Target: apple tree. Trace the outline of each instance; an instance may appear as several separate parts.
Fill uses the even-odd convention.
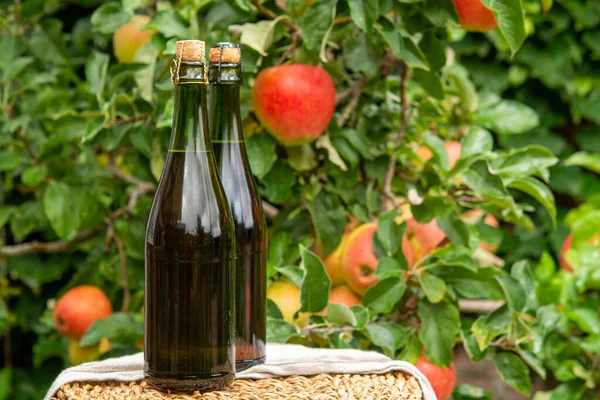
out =
[[[564,254],[574,272],[557,269],[558,258],[543,250],[558,225],[564,238],[564,208],[557,207],[552,182],[560,159],[550,144],[526,140],[549,126],[542,98],[497,89],[497,70],[517,80],[538,77],[552,89],[564,83],[558,73],[562,64],[547,72],[543,67],[564,53],[577,57],[574,34],[555,33],[566,42],[552,54],[536,48],[535,26],[553,2],[510,0],[182,0],[177,2],[134,0],[113,1],[82,0],[42,2],[30,0],[0,7],[0,134],[0,328],[3,363],[0,372],[0,398],[38,399],[60,369],[77,361],[67,355],[73,343],[59,333],[52,318],[57,299],[74,286],[95,285],[104,291],[116,313],[93,323],[75,345],[96,351],[107,338],[111,349],[99,357],[134,353],[142,332],[145,222],[169,140],[173,104],[169,68],[177,39],[204,39],[209,46],[223,40],[241,42],[246,85],[242,91],[244,132],[252,171],[258,184],[269,227],[268,282],[268,340],[325,347],[377,350],[393,358],[451,368],[455,349],[462,347],[473,361],[492,360],[500,379],[526,396],[533,393],[532,374],[550,382],[550,399],[591,399],[598,395],[600,339],[598,248],[591,222],[597,220],[600,202],[592,197],[571,210],[565,220],[573,232],[573,249]],[[256,82],[272,87],[285,78],[290,65],[321,69],[324,81],[302,81],[311,90],[304,100],[315,107],[305,116],[299,106],[267,116],[261,109]],[[575,1],[557,1],[554,28],[564,26],[563,8],[573,13],[592,44],[598,8]],[[588,74],[564,88],[565,97],[572,91],[590,97],[579,112],[590,116],[596,86],[590,57]],[[324,126],[299,143],[286,140],[294,126],[280,122],[287,117],[303,127],[325,119]],[[490,393],[461,383],[454,391],[454,399],[486,399]],[[574,154],[567,162],[597,171],[597,154]],[[521,242],[542,236],[541,247],[527,252]],[[261,79],[267,70],[279,72],[273,81]],[[284,87],[277,96],[295,95]],[[331,96],[331,107],[320,106]]]

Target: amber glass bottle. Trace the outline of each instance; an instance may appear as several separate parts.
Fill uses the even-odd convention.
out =
[[[240,113],[240,86],[242,82],[241,58],[239,46],[231,43],[219,43],[211,48],[209,55],[209,82],[211,86],[211,137],[219,171],[233,218],[236,236],[237,256],[235,267],[236,315],[236,369],[240,371],[265,361],[266,319],[266,229],[261,204],[250,169],[245,146]]]
[[[173,69],[173,82],[175,86],[175,100],[170,147],[150,213],[146,237],[145,345],[145,376],[150,384],[161,389],[182,391],[209,390],[223,387],[232,380],[235,372],[234,287],[235,234],[231,215],[219,177],[210,140],[207,122],[207,79],[204,58],[204,41],[182,41],[177,43],[177,54]]]

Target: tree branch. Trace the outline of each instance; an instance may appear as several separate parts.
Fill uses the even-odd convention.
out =
[[[77,245],[94,237],[101,233],[104,229],[104,227],[100,226],[92,230],[79,233],[73,239],[66,241],[61,240],[52,242],[42,242],[36,241],[19,244],[0,247],[0,256],[11,257],[34,253],[43,253],[50,254],[63,253],[68,251]]]
[[[406,94],[408,75],[408,67],[404,62],[400,62],[402,70],[400,89],[401,120],[399,130],[393,145],[396,149],[403,141],[409,117],[409,109]],[[384,181],[383,194],[381,202],[380,213],[384,212],[390,208],[389,204],[392,203],[395,208],[398,208],[398,203],[391,191],[391,185],[395,172],[397,156],[394,152],[390,158],[390,160]]]
[[[349,92],[348,96],[351,96],[351,99],[345,107],[337,121],[339,127],[343,127],[354,112],[358,104],[362,90],[368,81],[367,77],[363,75],[363,76],[356,81],[348,90]],[[339,97],[336,94],[336,104]]]
[[[276,19],[280,17],[277,14],[261,5],[259,0],[252,0],[251,2],[260,14],[270,19]],[[279,20],[290,29],[295,32],[301,33],[301,29],[290,21],[284,18]]]

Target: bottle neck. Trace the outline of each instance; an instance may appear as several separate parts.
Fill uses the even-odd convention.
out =
[[[200,65],[189,65],[183,64],[180,68],[180,77],[179,84],[175,85],[174,106],[173,125],[169,152],[188,152],[205,153],[211,151],[207,119],[207,86],[204,81],[204,66]]]
[[[212,96],[211,109],[211,121],[212,139],[214,143],[243,143],[244,139],[242,131],[240,104],[241,68],[237,65],[232,67],[224,66],[211,65],[209,73],[209,82],[211,85]]]

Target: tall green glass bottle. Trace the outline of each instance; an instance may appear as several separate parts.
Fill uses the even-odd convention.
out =
[[[209,55],[209,82],[211,86],[211,136],[221,178],[232,214],[236,233],[237,258],[235,268],[236,314],[236,369],[240,371],[265,361],[266,319],[266,258],[267,252],[266,229],[261,204],[250,169],[245,146],[240,113],[240,87],[242,83],[241,56],[239,46],[231,43],[219,43],[211,48]]]
[[[175,86],[175,100],[170,147],[149,217],[146,239],[145,344],[145,375],[148,382],[159,389],[185,391],[220,389],[232,380],[235,372],[234,289],[235,233],[232,218],[215,162],[209,135],[207,120],[207,80],[204,56],[204,41],[179,41],[173,72],[173,82]]]

